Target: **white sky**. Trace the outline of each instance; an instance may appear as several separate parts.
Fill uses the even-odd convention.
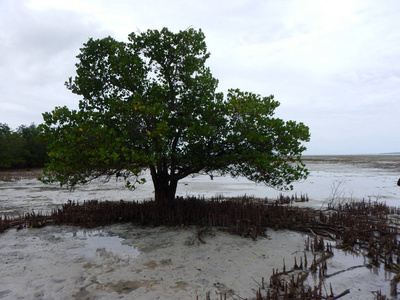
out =
[[[204,0],[200,1],[180,0],[0,0],[0,123],[5,123],[15,130],[19,125],[42,124],[42,113],[63,105],[76,109],[79,99],[64,87],[64,82],[75,73],[76,54],[89,37],[102,38],[110,35],[118,40],[126,41],[129,33],[140,30],[168,28],[174,32],[191,27],[203,30],[211,57],[208,62],[213,74],[220,81],[219,90],[225,92],[232,87],[268,96],[272,93],[281,104],[276,113],[276,117],[304,122],[311,129],[311,142],[307,144],[307,154],[364,154],[400,151],[400,1],[396,0],[323,0]]]

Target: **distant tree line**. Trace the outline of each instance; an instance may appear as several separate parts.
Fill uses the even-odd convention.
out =
[[[21,168],[32,168],[43,167],[47,157],[47,142],[40,134],[40,129],[34,123],[29,126],[22,125],[15,130],[13,130],[6,124],[0,122],[0,169]]]

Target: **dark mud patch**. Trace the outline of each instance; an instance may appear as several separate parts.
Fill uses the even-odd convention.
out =
[[[400,155],[348,155],[326,156],[323,155],[319,156],[304,156],[303,160],[305,164],[341,164],[356,165],[363,168],[382,169],[387,171],[400,172]]]
[[[186,290],[186,288],[190,285],[186,282],[182,281],[178,281],[174,286],[170,286],[171,289],[174,290],[178,291],[182,290]]]
[[[168,260],[162,260],[158,262],[151,260],[146,263],[145,262],[145,266],[149,269],[153,270],[160,267],[164,267],[167,266],[172,265],[172,260],[170,259],[166,259]]]
[[[158,280],[150,280],[130,281],[125,281],[121,280],[116,283],[111,283],[107,284],[108,288],[110,288],[114,291],[120,294],[127,294],[138,289],[143,287],[146,288],[150,289],[154,286],[160,283],[159,282]]]
[[[0,181],[2,181],[7,182],[20,180],[25,179],[36,179],[41,176],[43,175],[42,169],[38,168],[33,168],[35,169],[18,169],[4,170],[0,170]]]

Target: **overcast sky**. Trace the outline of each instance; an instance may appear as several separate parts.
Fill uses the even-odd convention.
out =
[[[208,62],[212,73],[219,81],[219,90],[225,92],[230,88],[237,88],[266,96],[273,94],[281,104],[276,113],[276,117],[304,122],[311,130],[311,142],[307,144],[307,154],[364,154],[400,151],[400,1],[396,0],[344,0],[317,0],[313,1],[301,0],[204,0],[200,1],[180,0],[57,0],[0,0],[0,123],[7,123],[13,130],[22,124],[42,123],[42,113],[64,105],[76,109],[80,98],[65,88],[64,82],[75,73],[76,54],[89,37],[100,38],[111,36],[125,42],[129,33],[167,27],[174,32],[191,27],[203,30],[211,57]]]

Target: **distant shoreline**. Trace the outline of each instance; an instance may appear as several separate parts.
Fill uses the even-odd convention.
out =
[[[360,156],[358,157],[367,156],[400,156],[400,152],[392,152],[388,153],[379,153],[361,154],[305,154],[301,156],[303,157],[353,157]]]
[[[329,163],[352,163],[350,164],[358,163],[369,164],[367,165],[376,164],[386,164],[390,163],[395,165],[395,168],[400,168],[400,153],[394,153],[390,154],[373,154],[351,155],[306,155],[302,156],[302,160],[306,163],[317,163],[315,162],[324,163],[322,162]]]
[[[400,155],[400,152],[392,152],[388,153],[382,153],[378,155]]]

